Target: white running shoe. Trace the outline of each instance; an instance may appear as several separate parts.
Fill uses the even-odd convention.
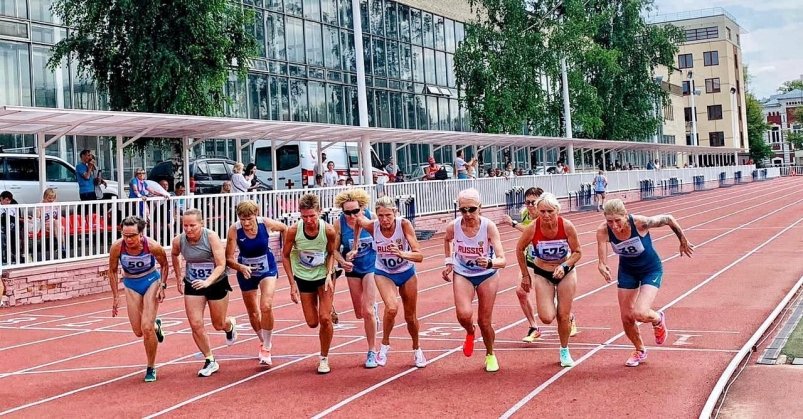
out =
[[[330,372],[330,367],[328,361],[328,357],[321,357],[319,363],[317,370],[318,374],[326,374]]]
[[[219,365],[213,358],[212,360],[206,359],[205,362],[204,367],[198,371],[198,377],[209,377],[215,372],[219,370]]]
[[[419,348],[414,351],[414,362],[415,366],[419,368],[423,368],[427,366],[427,361],[421,348]]]
[[[271,368],[272,364],[271,351],[266,348],[260,343],[259,355],[258,356],[259,362],[261,365],[263,364]]]
[[[237,338],[236,319],[233,317],[229,317],[230,322],[232,326],[231,330],[225,332],[226,336],[226,345],[231,346],[236,342]]]
[[[381,344],[380,349],[376,357],[376,361],[379,366],[385,366],[387,361],[387,354],[391,348],[390,345],[388,345]]]

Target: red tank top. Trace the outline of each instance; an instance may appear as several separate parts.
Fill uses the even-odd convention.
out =
[[[567,238],[564,227],[564,221],[562,217],[558,217],[558,227],[556,236],[548,239],[543,235],[540,224],[540,217],[536,219],[535,233],[532,240],[532,243],[535,247],[540,241],[562,240],[560,239],[566,240]]]

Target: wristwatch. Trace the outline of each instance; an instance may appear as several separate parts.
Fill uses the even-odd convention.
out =
[[[513,227],[517,227],[516,226],[519,222],[515,220],[512,220],[511,222],[511,226]]]
[[[161,284],[162,289],[166,289],[167,287],[167,283],[164,281],[162,281]]]

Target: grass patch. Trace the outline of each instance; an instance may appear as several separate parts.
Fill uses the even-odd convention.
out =
[[[789,337],[781,353],[791,358],[803,358],[803,321],[799,321],[795,328]]]

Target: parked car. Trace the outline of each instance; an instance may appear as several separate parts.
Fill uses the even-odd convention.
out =
[[[0,153],[0,191],[7,190],[11,192],[19,203],[24,204],[40,203],[42,199],[42,191],[39,184],[39,156],[35,154],[11,153]],[[57,200],[62,202],[75,201],[80,201],[78,185],[74,166],[55,156],[46,156],[45,170],[46,174],[46,187],[54,188],[57,193]],[[107,185],[104,190],[104,199],[110,199],[118,197],[119,186],[117,182],[106,180]]]
[[[233,167],[236,162],[226,158],[208,157],[191,160],[189,164],[190,180],[188,187],[189,191],[195,194],[211,194],[220,192],[223,182],[230,180],[233,173]],[[170,160],[157,163],[151,170],[148,176],[148,180],[159,182],[162,180],[168,180],[169,191],[174,191],[176,181],[175,176],[178,172],[179,176],[182,170],[181,162],[176,162]]]
[[[428,164],[422,164],[414,169],[408,178],[411,181],[419,181],[424,177],[426,168],[430,165]],[[452,165],[448,164],[440,164],[441,167],[445,167],[448,175],[448,178],[451,179],[454,177],[454,170]]]

